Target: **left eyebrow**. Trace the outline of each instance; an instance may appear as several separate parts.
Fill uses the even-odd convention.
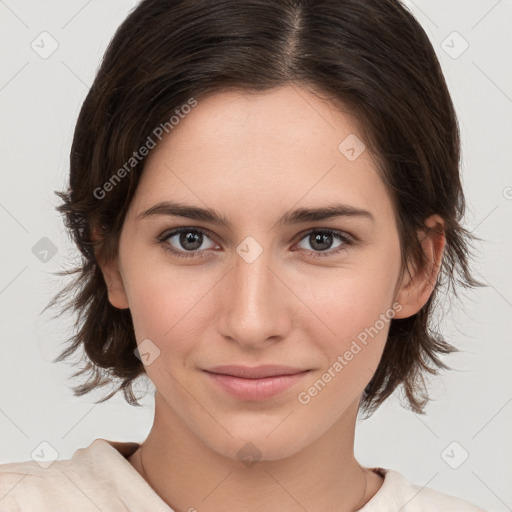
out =
[[[323,207],[315,208],[301,208],[287,212],[276,222],[281,225],[290,225],[309,222],[315,222],[337,217],[363,217],[375,223],[375,218],[369,211],[344,204],[338,203]],[[231,228],[232,224],[225,216],[213,209],[194,206],[175,202],[165,201],[155,205],[137,215],[137,218],[145,218],[159,215],[183,217],[189,219],[201,221],[223,226],[227,228]]]
[[[289,225],[308,222],[315,222],[337,217],[362,217],[375,222],[374,216],[367,210],[340,203],[336,203],[328,206],[317,208],[301,208],[285,213],[277,223],[284,225]]]

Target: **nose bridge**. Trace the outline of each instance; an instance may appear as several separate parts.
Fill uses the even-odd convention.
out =
[[[283,335],[286,324],[286,313],[282,293],[282,285],[275,275],[275,270],[270,270],[275,266],[271,251],[266,248],[253,260],[250,252],[258,249],[249,241],[248,245],[240,244],[234,259],[233,267],[230,273],[230,277],[223,291],[226,295],[223,303],[222,319],[219,327],[223,335],[231,338],[244,345],[257,345],[271,337],[279,337]]]

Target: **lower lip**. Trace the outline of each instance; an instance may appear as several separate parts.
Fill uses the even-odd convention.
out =
[[[306,375],[309,371],[299,373],[290,375],[282,375],[255,379],[241,378],[227,375],[205,372],[220,388],[239,399],[257,401],[271,398],[288,389],[295,384]]]

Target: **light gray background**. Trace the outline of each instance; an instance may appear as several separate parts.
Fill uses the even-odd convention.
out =
[[[0,202],[2,261],[0,269],[1,344],[0,391],[0,463],[27,460],[43,440],[53,445],[60,458],[70,458],[74,451],[99,437],[121,441],[143,441],[152,423],[152,394],[145,396],[143,409],[128,406],[120,395],[101,405],[93,404],[99,393],[76,399],[68,387],[73,368],[65,364],[52,364],[73,324],[69,318],[54,319],[41,311],[62,282],[51,273],[68,266],[77,253],[65,234],[53,190],[64,188],[74,123],[109,40],[136,1],[92,0],[0,0],[0,37],[3,50],[0,66],[1,189]],[[368,420],[359,422],[355,452],[362,464],[398,469],[412,482],[455,495],[493,511],[512,510],[512,440],[510,434],[512,419],[511,353],[512,273],[510,264],[512,201],[511,145],[512,137],[512,2],[508,0],[410,0],[406,2],[429,35],[442,64],[460,120],[463,145],[463,178],[468,204],[465,226],[486,241],[477,245],[475,275],[489,286],[463,295],[463,307],[456,303],[443,317],[444,332],[462,352],[446,359],[455,370],[432,380],[433,399],[424,417],[402,409],[394,396]],[[42,32],[47,31],[58,43],[57,51],[44,59],[30,47],[33,41],[48,51],[51,41]],[[57,247],[53,257],[31,249],[45,236]],[[138,388],[153,390],[152,384],[141,381]]]

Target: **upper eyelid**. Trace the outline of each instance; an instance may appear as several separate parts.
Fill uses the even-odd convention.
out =
[[[313,227],[300,232],[293,237],[294,243],[297,243],[307,236],[315,232],[328,232],[341,237],[342,238],[347,238],[349,241],[354,242],[358,241],[357,237],[351,233],[339,229],[323,227]],[[173,236],[175,236],[181,232],[188,230],[193,231],[197,231],[207,235],[214,243],[219,244],[216,240],[216,236],[212,234],[210,230],[206,228],[190,226],[181,226],[167,230],[158,237],[158,240],[165,241]]]
[[[215,239],[215,235],[213,235],[208,229],[190,226],[182,226],[166,230],[160,235],[157,238],[160,240],[164,240],[181,233],[182,232],[186,232],[186,230],[193,231],[197,231],[205,234],[213,240]]]

